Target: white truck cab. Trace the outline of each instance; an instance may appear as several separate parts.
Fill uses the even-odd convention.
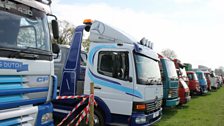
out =
[[[85,29],[90,32],[89,41],[90,39],[90,48],[88,54],[86,70],[84,82],[84,94],[90,94],[90,83],[94,81],[94,86],[95,98],[99,106],[94,110],[102,115],[98,117],[101,122],[100,125],[111,124],[127,124],[135,126],[142,125],[149,125],[154,123],[160,119],[162,114],[162,107],[161,109],[163,94],[163,84],[162,86],[160,71],[158,62],[159,60],[157,53],[152,50],[152,44],[144,38],[140,41],[131,39],[131,37],[116,29],[99,21],[96,20],[92,22],[84,22],[87,24],[76,27],[73,40],[63,71],[63,78],[60,89],[60,95],[76,95],[78,90],[80,90],[77,85],[77,81],[79,71],[76,71],[80,68],[78,59],[80,59],[80,44],[82,40],[82,31]],[[58,110],[66,107],[58,106],[57,112],[63,112]]]

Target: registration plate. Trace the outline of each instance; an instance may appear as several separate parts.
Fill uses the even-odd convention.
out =
[[[154,113],[153,114],[153,118],[155,118],[159,116],[159,111],[158,111]]]

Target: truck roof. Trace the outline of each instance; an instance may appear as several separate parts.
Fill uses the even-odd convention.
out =
[[[174,59],[173,60],[177,69],[178,68],[181,67],[179,68],[184,68],[186,66],[182,63],[181,62],[179,59],[176,58]]]
[[[51,14],[50,3],[51,5],[51,0],[13,0],[15,1],[26,5],[34,8],[49,14]]]
[[[188,73],[194,74],[196,72],[192,71],[185,71]]]
[[[148,44],[144,45],[139,42],[141,41],[138,41],[131,36],[124,32],[116,28],[113,28],[113,27],[106,24],[97,20],[94,20],[91,25],[90,31],[90,35],[89,38],[90,42],[101,43],[111,43],[124,44],[128,44],[132,45],[132,48],[137,48],[137,51],[139,48],[139,53],[143,54],[152,58],[159,61],[158,56]]]

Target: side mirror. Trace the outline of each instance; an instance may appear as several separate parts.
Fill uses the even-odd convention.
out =
[[[52,20],[51,25],[52,23],[52,30],[54,39],[58,39],[59,37],[59,29],[57,20]]]
[[[132,77],[128,77],[128,81],[130,82],[134,82],[133,81]]]
[[[58,54],[59,54],[60,50],[59,45],[54,43],[52,45],[52,49],[53,53]]]
[[[161,76],[162,81],[165,81],[166,80],[164,76]]]

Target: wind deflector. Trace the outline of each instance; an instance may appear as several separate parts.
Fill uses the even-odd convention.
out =
[[[105,42],[111,43],[115,42],[113,43],[125,43],[134,44],[132,43],[137,42],[137,40],[131,39],[134,37],[132,37],[129,35],[128,35],[122,31],[112,27],[99,21],[95,20],[92,24],[90,31],[90,36],[89,38],[91,42],[102,42],[106,43]]]

